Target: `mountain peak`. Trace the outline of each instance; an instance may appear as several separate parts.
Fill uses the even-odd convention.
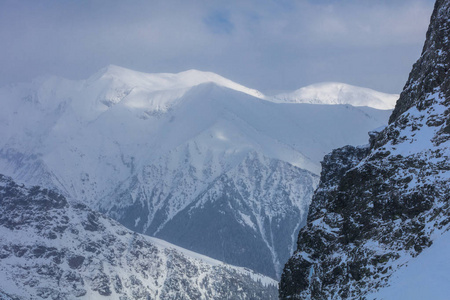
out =
[[[109,65],[97,72],[88,79],[88,82],[93,83],[99,81],[114,81],[119,82],[123,85],[127,85],[131,88],[138,87],[149,92],[167,90],[188,89],[201,84],[208,83],[212,83],[250,95],[259,98],[264,99],[265,97],[262,93],[254,89],[249,88],[239,84],[212,72],[208,72],[192,69],[177,73],[148,73],[140,72],[114,65]]]
[[[279,94],[274,97],[275,102],[301,103],[320,104],[347,104],[355,106],[367,106],[378,109],[393,109],[398,98],[399,94],[388,94],[380,92],[367,88],[359,87],[337,82],[324,82],[306,86],[294,91],[295,92]]]
[[[151,235],[156,235],[176,244],[231,263],[253,268],[275,278],[294,245],[294,240],[309,204],[317,176],[312,173],[320,170],[319,161],[325,153],[334,147],[365,142],[366,132],[387,123],[389,112],[347,106],[279,104],[261,100],[239,91],[246,88],[213,73],[191,70],[175,74],[148,74],[129,70],[115,66],[107,66],[89,81],[68,82],[74,86],[58,86],[36,96],[40,102],[50,101],[53,106],[37,109],[31,101],[35,98],[22,98],[20,90],[2,98],[10,101],[0,113],[0,170],[23,182],[59,188],[72,198],[81,200],[93,207],[106,212],[133,230]],[[219,229],[223,234],[217,235]]]
[[[139,73],[139,72],[112,64],[110,64],[102,68],[89,77],[88,81],[94,81],[98,80],[102,78],[123,77],[127,75],[131,72],[135,73]]]

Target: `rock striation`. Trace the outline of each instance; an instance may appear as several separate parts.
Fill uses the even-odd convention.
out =
[[[378,132],[370,132],[370,144],[361,148],[348,146],[335,150],[326,156],[322,163],[321,181],[312,201],[307,219],[307,225],[299,232],[297,250],[285,266],[279,287],[279,299],[362,299],[369,293],[389,284],[389,279],[393,273],[430,246],[449,228],[450,172],[450,78],[449,74],[450,0],[438,0],[435,5],[422,55],[413,68],[387,127]]]

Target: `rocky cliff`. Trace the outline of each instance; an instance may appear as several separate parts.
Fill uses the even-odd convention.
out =
[[[450,197],[450,97],[449,56],[450,0],[438,0],[435,6],[422,55],[413,68],[387,127],[379,132],[370,132],[370,144],[364,147],[345,147],[334,151],[325,157],[322,164],[321,182],[312,200],[306,226],[299,233],[297,250],[285,266],[280,283],[279,295],[281,299],[359,299],[383,286],[389,285],[389,279],[393,273],[434,243],[449,227],[450,217],[449,201]]]

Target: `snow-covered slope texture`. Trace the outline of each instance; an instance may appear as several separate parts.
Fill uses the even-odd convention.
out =
[[[448,231],[441,236],[436,238],[433,242],[432,246],[426,249],[417,257],[409,261],[399,270],[393,274],[389,281],[389,286],[383,288],[371,294],[367,295],[367,299],[374,299],[395,300],[400,299],[419,300],[423,299],[444,300],[448,299],[450,294],[450,262],[450,233]]]
[[[230,266],[216,260],[190,252],[157,239],[132,232],[118,223],[91,210],[83,204],[71,204],[63,196],[52,191],[35,186],[31,188],[20,186],[7,177],[0,175],[0,298],[7,299],[177,299],[277,299],[276,281],[247,269]]]
[[[277,102],[300,103],[323,104],[349,104],[355,106],[366,106],[379,109],[393,109],[399,97],[399,94],[388,94],[379,92],[371,89],[354,86],[342,83],[331,82],[308,85],[307,86],[290,93],[285,93],[274,96],[271,100]]]
[[[166,239],[171,242],[231,263],[252,268],[274,277],[278,276],[294,245],[294,241],[307,209],[320,172],[320,161],[325,153],[338,146],[363,143],[366,139],[366,132],[387,123],[389,112],[366,107],[355,107],[348,105],[319,105],[288,103],[275,103],[261,99],[261,94],[211,73],[192,71],[175,74],[145,74],[111,66],[83,81],[71,81],[58,78],[38,79],[34,83],[0,88],[0,99],[3,108],[0,112],[0,171],[19,181],[58,189],[67,196],[82,200],[92,208],[103,211],[133,230]],[[222,226],[209,226],[218,213],[221,217]]]
[[[450,36],[450,0],[438,0],[435,6],[422,55],[414,65],[404,90],[386,128],[378,132],[371,133],[370,145],[363,147],[346,147],[335,150],[324,158],[320,184],[314,195],[307,218],[307,225],[300,231],[297,251],[285,266],[280,284],[280,299],[363,299],[380,288],[379,298],[410,299],[410,293],[424,286],[422,293],[437,288],[421,299],[432,299],[448,291],[448,284],[434,285],[427,280],[416,284],[423,274],[408,273],[414,271],[440,274],[443,269],[429,258],[434,253],[448,253],[448,234],[450,219]],[[411,292],[394,297],[407,288]],[[418,270],[427,263],[428,270]],[[450,274],[447,268],[445,277]],[[391,284],[391,288],[383,288]],[[448,259],[442,263],[448,264]],[[419,298],[419,292],[414,297]]]

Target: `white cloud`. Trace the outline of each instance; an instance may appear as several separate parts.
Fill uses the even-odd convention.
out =
[[[429,0],[367,1],[356,0],[340,1],[325,0],[317,1],[255,1],[209,1],[205,0],[185,1],[60,1],[6,1],[0,3],[0,39],[4,46],[0,48],[0,62],[2,69],[0,76],[0,84],[22,80],[28,80],[43,72],[75,78],[85,77],[107,64],[115,64],[148,72],[174,72],[192,68],[215,72],[258,89],[294,89],[313,82],[334,80],[367,86],[396,93],[401,89],[412,64],[420,53],[433,3]]]

